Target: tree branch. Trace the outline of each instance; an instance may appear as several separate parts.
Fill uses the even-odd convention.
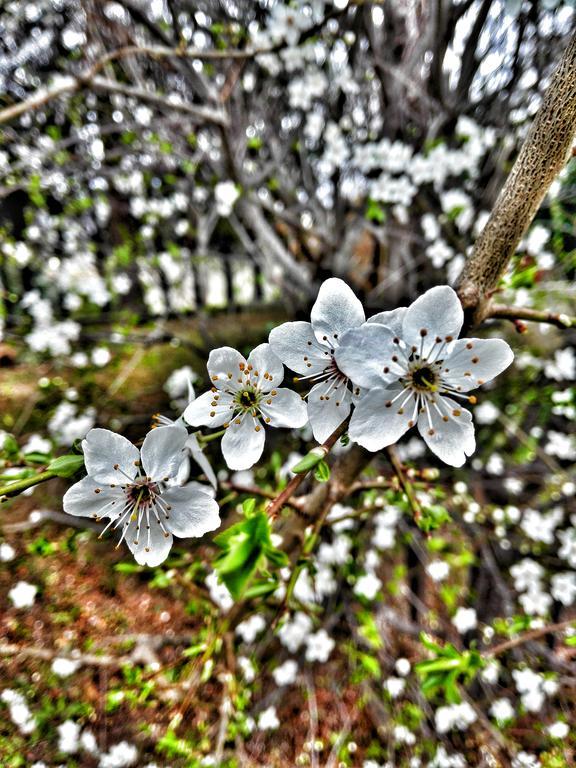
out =
[[[517,307],[501,305],[490,305],[489,313],[485,318],[505,319],[513,322],[518,321],[527,321],[545,323],[564,329],[576,326],[576,318],[563,313],[557,313],[546,310],[541,311],[529,308]]]
[[[489,315],[489,294],[497,285],[520,241],[534,217],[550,185],[567,162],[576,134],[576,32],[563,55],[544,97],[543,101],[512,170],[502,189],[487,223],[479,237],[458,281],[456,288],[471,323],[476,325]]]

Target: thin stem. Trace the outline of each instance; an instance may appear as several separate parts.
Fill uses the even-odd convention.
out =
[[[576,624],[576,618],[566,620],[531,630],[517,637],[494,646],[486,650],[483,655],[489,658],[493,658],[502,654],[511,649],[548,634],[559,632],[575,624]]]
[[[0,487],[0,502],[4,502],[9,498],[20,494],[21,492],[50,479],[57,476],[51,471],[47,470],[31,477],[16,481]]]
[[[267,512],[271,519],[275,519],[294,493],[308,476],[314,467],[309,470],[299,474],[292,478],[285,488],[267,507]],[[346,430],[348,425],[348,418],[340,425],[320,447],[327,455],[333,447],[336,442]]]
[[[227,430],[223,429],[209,435],[203,435],[200,433],[194,433],[199,443],[207,443],[215,440],[223,436]]]
[[[413,513],[415,522],[418,523],[422,518],[422,508],[415,494],[412,483],[408,479],[393,447],[387,447],[385,451],[403,490],[406,495],[409,505]]]

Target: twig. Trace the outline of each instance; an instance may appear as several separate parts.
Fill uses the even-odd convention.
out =
[[[300,473],[290,480],[285,489],[268,505],[266,510],[271,519],[276,518],[280,512],[283,506],[285,506],[294,493],[308,476],[313,468],[306,472]],[[326,456],[328,454],[336,442],[347,429],[348,421],[346,419],[319,448],[323,450]]]
[[[168,57],[213,60],[245,60],[264,53],[269,53],[271,49],[252,49],[208,50],[180,47],[174,48],[159,46],[142,46],[130,45],[107,53],[77,76],[68,76],[63,78],[63,82],[51,89],[42,88],[26,100],[0,111],[0,124],[14,119],[27,112],[44,105],[60,96],[75,92],[92,83],[96,76],[105,66],[113,61],[132,56],[148,56],[152,58],[164,58]]]
[[[259,496],[270,500],[274,500],[278,497],[274,492],[268,491],[254,485],[252,486],[239,484],[228,481],[220,482],[220,487],[226,490],[230,490],[240,494],[245,494],[255,496]],[[302,508],[302,505],[297,498],[291,498],[284,502],[284,506],[289,506],[298,511]]]
[[[576,318],[563,313],[557,313],[546,310],[541,311],[529,308],[508,306],[504,305],[492,305],[489,312],[487,319],[495,318],[509,320],[513,322],[518,321],[525,321],[545,323],[564,329],[576,326]],[[516,330],[520,330],[518,326]]]
[[[51,479],[57,476],[54,472],[47,470],[43,472],[37,473],[30,477],[10,482],[6,485],[0,487],[0,503],[8,500],[8,498],[19,495],[20,493],[41,483]]]
[[[493,658],[502,654],[511,649],[548,634],[559,632],[575,624],[576,624],[576,617],[560,622],[531,630],[523,634],[518,637],[501,643],[490,648],[483,652],[483,655],[488,658]]]
[[[407,498],[410,507],[413,513],[414,519],[417,524],[422,518],[422,508],[414,492],[412,484],[408,479],[393,447],[389,447],[384,450],[397,476],[401,486]]]

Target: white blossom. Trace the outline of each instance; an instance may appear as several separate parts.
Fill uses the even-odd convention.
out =
[[[237,625],[236,630],[236,634],[240,636],[245,643],[253,643],[256,638],[266,627],[266,622],[262,615],[255,614]]]
[[[268,344],[261,344],[252,351],[247,360],[237,351],[229,347],[223,347],[212,351],[209,356],[207,368],[213,388],[195,400],[184,410],[183,419],[193,426],[225,427],[225,432],[221,444],[222,452],[228,466],[237,470],[248,469],[260,459],[264,448],[265,436],[262,419],[267,426],[292,428],[303,427],[307,420],[305,404],[297,393],[284,388],[278,388],[284,376],[282,364]]]
[[[277,716],[276,709],[273,705],[259,714],[258,721],[258,728],[261,730],[275,730],[280,726],[280,722]]]
[[[296,612],[292,618],[283,623],[278,632],[278,636],[282,644],[292,653],[298,651],[301,646],[309,635],[313,625],[309,616],[301,612]]]
[[[18,581],[16,585],[8,592],[8,596],[15,608],[30,608],[34,603],[38,589],[36,586],[24,581]]]
[[[75,673],[80,666],[80,662],[76,660],[62,657],[58,657],[53,660],[51,667],[53,673],[61,677],[67,677]]]
[[[469,608],[459,607],[452,618],[452,622],[460,634],[464,634],[469,631],[477,627],[477,617],[475,609]]]
[[[374,573],[366,573],[358,578],[354,587],[354,593],[369,600],[374,600],[382,586],[382,582]]]
[[[64,510],[69,514],[100,519],[107,517],[109,521],[101,535],[110,527],[121,532],[119,543],[125,539],[138,564],[151,566],[158,565],[166,559],[172,546],[174,535],[185,538],[202,536],[220,525],[218,505],[209,495],[192,484],[181,486],[168,485],[168,480],[176,477],[182,463],[188,435],[184,427],[172,426],[153,430],[147,434],[140,451],[123,437],[105,429],[92,429],[82,444],[87,476],[69,489],[63,499]]]
[[[272,673],[275,683],[279,686],[289,685],[295,682],[298,672],[298,665],[296,661],[291,659],[288,659],[282,664],[275,668]]]
[[[369,450],[376,451],[394,443],[410,428],[416,425],[428,446],[443,462],[460,467],[476,447],[471,414],[458,403],[458,399],[475,403],[475,398],[464,394],[493,378],[511,364],[514,355],[507,343],[500,339],[456,339],[463,324],[463,310],[456,293],[449,286],[439,286],[426,292],[409,307],[381,313],[362,326],[348,331],[343,335],[335,354],[338,367],[358,385],[368,390],[357,404],[351,419],[349,432],[351,439]]]
[[[7,688],[0,693],[0,698],[4,703],[8,705],[10,717],[13,722],[23,734],[30,734],[35,730],[37,723],[31,712],[23,695],[17,691]]]
[[[505,722],[514,718],[516,713],[509,699],[505,698],[500,698],[495,700],[494,700],[490,708],[490,715],[496,720],[500,722]]]
[[[305,657],[308,662],[318,661],[322,663],[326,662],[335,646],[335,642],[323,628],[314,634],[309,635],[305,638],[306,650]]]
[[[435,723],[438,733],[442,734],[452,730],[466,730],[470,725],[476,721],[477,716],[474,710],[470,704],[466,702],[443,706],[438,708],[435,713]]]

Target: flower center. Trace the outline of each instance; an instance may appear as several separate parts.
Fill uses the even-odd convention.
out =
[[[133,484],[127,486],[125,494],[128,501],[133,503],[138,507],[144,507],[149,505],[159,493],[159,489],[156,483],[152,483],[146,479],[139,481],[138,480]]]
[[[258,407],[260,399],[259,393],[252,389],[244,389],[237,394],[235,400],[242,410],[245,411],[251,410]]]
[[[437,372],[432,366],[424,365],[413,370],[410,375],[410,382],[413,388],[423,392],[432,392],[437,391],[439,382],[439,377]]]

